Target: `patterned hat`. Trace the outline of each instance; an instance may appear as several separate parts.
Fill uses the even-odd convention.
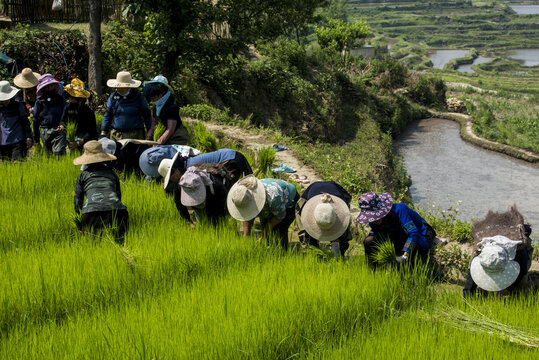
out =
[[[384,218],[388,214],[392,207],[393,203],[392,197],[390,193],[385,193],[378,195],[373,192],[369,192],[361,195],[358,201],[361,212],[355,221],[358,223],[367,223],[375,221]]]
[[[478,244],[481,249],[481,253],[472,260],[470,268],[470,274],[475,283],[481,288],[487,291],[500,291],[510,286],[517,278],[520,271],[520,264],[514,260],[516,253],[517,247],[522,241],[513,241],[503,236],[498,235],[490,238],[485,238]]]
[[[77,78],[73,78],[75,79],[72,79],[71,83],[69,84],[64,87],[64,91],[66,92],[73,97],[78,98],[89,98],[91,94],[90,91],[86,90],[84,85],[85,85],[83,81]]]

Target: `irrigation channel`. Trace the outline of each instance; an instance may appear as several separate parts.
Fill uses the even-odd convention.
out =
[[[539,164],[532,164],[474,146],[462,140],[459,133],[459,124],[450,120],[436,119],[423,119],[408,126],[395,142],[395,151],[404,158],[407,171],[412,178],[411,194],[414,202],[424,209],[434,205],[447,211],[451,206],[459,208],[458,217],[463,220],[480,219],[484,217],[489,209],[496,211],[503,211],[513,204],[517,204],[518,208],[533,228],[532,238],[539,241]],[[457,206],[458,200],[463,202]]]

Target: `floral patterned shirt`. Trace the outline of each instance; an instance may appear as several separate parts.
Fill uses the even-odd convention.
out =
[[[258,217],[266,219],[276,218],[277,219],[281,219],[285,218],[287,208],[290,208],[294,206],[294,199],[297,192],[295,186],[283,180],[267,178],[261,180],[265,188],[266,194],[266,201],[264,206]]]

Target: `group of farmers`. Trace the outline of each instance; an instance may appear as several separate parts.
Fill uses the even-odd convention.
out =
[[[136,168],[150,179],[162,178],[165,192],[171,193],[180,216],[188,222],[199,221],[216,225],[229,215],[241,222],[244,237],[250,234],[255,218],[259,218],[263,236],[273,233],[283,249],[288,249],[290,225],[296,220],[301,243],[319,247],[320,241],[329,242],[334,257],[343,259],[352,237],[350,229],[350,204],[353,198],[343,187],[332,181],[318,181],[311,184],[300,195],[294,185],[286,181],[272,178],[257,179],[243,153],[230,149],[222,149],[204,154],[186,145],[189,139],[188,133],[179,116],[179,107],[175,103],[173,91],[166,78],[160,75],[146,82],[142,92],[137,91],[142,81],[134,80],[129,72],[121,71],[106,84],[115,90],[108,100],[100,133],[96,126],[95,115],[85,102],[93,95],[81,80],[75,78],[65,87],[50,74],[40,75],[25,68],[13,81],[23,92],[17,99],[20,90],[0,80],[1,157],[5,159],[19,159],[25,157],[29,148],[40,140],[46,153],[63,154],[67,148],[83,150],[82,155],[74,159],[74,165],[82,165],[76,184],[74,200],[76,213],[81,213],[80,229],[91,229],[97,235],[105,225],[113,225],[118,231],[116,240],[122,244],[129,220],[127,208],[121,201],[120,181],[114,169]],[[419,214],[402,203],[394,203],[390,193],[379,194],[368,192],[359,197],[357,223],[369,224],[371,232],[363,241],[367,261],[374,269],[379,265],[372,257],[382,243],[390,241],[395,248],[397,265],[426,260],[436,240],[436,232]],[[481,239],[472,263],[464,294],[472,293],[478,286],[488,291],[499,291],[511,286],[526,274],[531,263],[529,229],[518,242],[500,235]],[[70,121],[77,125],[74,139],[67,140],[66,125]],[[159,124],[165,129],[155,142],[151,141]],[[28,116],[33,122],[33,136],[29,125]],[[525,251],[521,251],[523,241],[527,244]]]

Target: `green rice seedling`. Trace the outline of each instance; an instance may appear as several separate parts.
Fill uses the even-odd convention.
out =
[[[396,253],[395,248],[392,242],[388,239],[382,242],[377,245],[373,254],[372,255],[371,260],[381,265],[396,265]]]
[[[74,141],[77,129],[77,124],[74,122],[67,122],[65,127],[66,131],[67,139],[69,141]]]
[[[441,309],[436,313],[440,320],[453,327],[471,332],[483,333],[489,336],[497,337],[515,344],[532,348],[539,348],[539,328],[519,327],[509,325],[495,320],[487,316],[469,304],[472,314],[453,307],[446,307]]]
[[[158,122],[155,128],[153,139],[156,143],[161,136],[162,136],[166,129],[166,127],[163,123],[159,122]]]
[[[276,154],[276,150],[270,147],[263,147],[258,150],[257,155],[257,168],[255,172],[255,176],[262,177],[272,177],[271,169],[275,160]]]
[[[194,136],[193,143],[196,148],[203,152],[210,152],[218,150],[217,142],[215,138],[207,129],[203,123],[198,122],[193,126]]]

